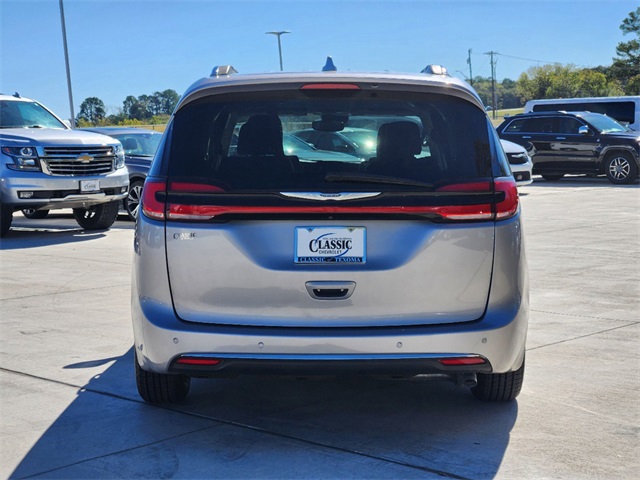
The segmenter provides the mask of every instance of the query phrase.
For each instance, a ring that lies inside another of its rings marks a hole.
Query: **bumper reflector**
[[[223,360],[206,358],[192,357],[181,357],[176,360],[176,364],[186,365],[209,366],[214,366],[220,364]]]
[[[472,365],[485,364],[486,360],[480,357],[459,357],[457,358],[452,358],[440,359],[439,361],[442,365],[447,366],[457,366]]]

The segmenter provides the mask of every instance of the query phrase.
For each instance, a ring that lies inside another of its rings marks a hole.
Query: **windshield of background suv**
[[[64,129],[67,127],[40,105],[34,102],[3,100],[0,103],[0,128],[57,128]]]
[[[161,134],[144,134],[135,133],[131,134],[108,134],[112,137],[117,139],[122,143],[125,155],[149,157],[153,157],[157,149],[162,136]]]
[[[630,129],[620,124],[616,121],[608,116],[597,114],[584,114],[580,116],[603,133],[627,132],[631,130]]]
[[[487,119],[483,111],[466,101],[446,95],[383,91],[350,93],[330,91],[309,95],[297,90],[212,96],[194,102],[180,109],[174,117],[168,172],[171,180],[186,179],[216,186],[226,192],[241,191],[345,191],[398,190],[421,187],[441,183],[491,177],[491,154]],[[293,141],[288,133],[311,129],[324,133],[339,132],[353,125],[368,125],[369,132],[361,132],[376,143],[371,155],[364,158],[343,152],[315,148],[298,138]]]

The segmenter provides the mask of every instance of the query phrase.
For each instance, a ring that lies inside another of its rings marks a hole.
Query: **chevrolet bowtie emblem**
[[[86,153],[84,153],[77,157],[77,160],[83,163],[88,163],[90,162],[95,158]]]

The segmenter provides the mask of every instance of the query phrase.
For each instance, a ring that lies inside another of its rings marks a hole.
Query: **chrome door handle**
[[[566,137],[556,137],[556,140],[566,140]]]
[[[523,139],[530,139],[533,137],[529,136],[522,136]]]

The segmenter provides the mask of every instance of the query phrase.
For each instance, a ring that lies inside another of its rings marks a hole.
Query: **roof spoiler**
[[[220,66],[215,66],[212,70],[210,77],[214,77],[227,76],[234,74],[237,74],[238,72],[233,66],[229,65],[222,65]]]

